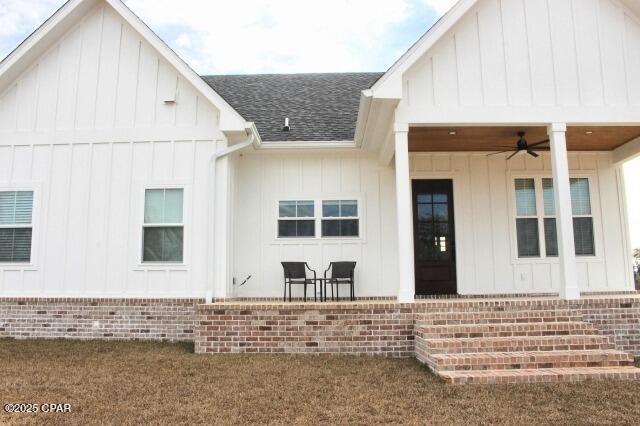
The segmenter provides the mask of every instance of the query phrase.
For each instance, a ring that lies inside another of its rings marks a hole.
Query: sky
[[[193,68],[200,74],[232,74],[310,72],[385,71],[443,14],[454,4],[456,0],[324,0],[320,1],[300,0],[125,0],[126,4]],[[3,58],[65,2],[61,0],[0,0],[0,58]],[[640,158],[625,165],[625,175],[632,246],[640,248],[640,188],[636,187],[640,180]]]

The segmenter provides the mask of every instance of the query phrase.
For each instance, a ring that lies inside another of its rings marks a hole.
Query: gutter
[[[354,145],[361,148],[364,137],[368,123],[371,109],[371,105],[373,97],[373,92],[370,88],[365,90],[361,91],[360,103],[359,104],[358,115],[356,123],[356,128],[354,136]]]
[[[212,191],[210,203],[210,216],[212,220],[211,224],[212,228],[210,232],[211,255],[210,262],[211,266],[208,271],[208,277],[209,287],[206,291],[205,298],[205,303],[213,303],[213,299],[215,294],[216,280],[215,278],[216,274],[216,224],[217,220],[216,215],[216,208],[217,204],[216,199],[217,194],[216,187],[217,180],[216,175],[217,162],[221,159],[246,148],[252,145],[260,146],[260,138],[254,123],[250,123],[250,126],[246,127],[246,131],[248,135],[247,139],[230,147],[218,150],[216,145],[216,152],[211,156],[210,160],[211,166],[209,170],[211,175],[210,179]]]

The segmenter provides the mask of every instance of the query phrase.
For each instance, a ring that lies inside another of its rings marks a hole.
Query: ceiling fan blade
[[[540,155],[535,152],[531,150],[527,150],[527,153],[535,158],[540,157],[538,156]]]
[[[510,149],[508,150],[496,152],[491,153],[487,154],[487,156],[491,156],[513,151],[513,149]]]
[[[550,142],[549,139],[547,139],[536,143],[530,144],[528,144],[528,146],[529,148],[545,144]]]
[[[507,161],[511,159],[520,152],[520,150],[516,150],[515,152],[508,157],[507,157],[506,161],[507,159]]]

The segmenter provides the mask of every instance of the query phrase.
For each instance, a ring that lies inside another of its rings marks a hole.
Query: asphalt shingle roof
[[[248,121],[254,121],[263,141],[353,141],[361,91],[370,87],[383,73],[315,73],[313,74],[275,74],[203,76],[204,80],[237,111]],[[285,117],[289,118],[290,132],[283,131]]]

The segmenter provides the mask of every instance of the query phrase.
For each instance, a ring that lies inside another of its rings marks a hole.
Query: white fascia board
[[[161,54],[161,56],[180,72],[197,90],[219,110],[219,128],[224,132],[242,131],[246,129],[247,123],[241,115],[236,111],[219,95],[186,63],[136,15],[120,0],[104,0],[120,14],[135,30],[139,32],[148,43]]]
[[[373,92],[369,89],[361,91],[358,113],[355,130],[354,139],[355,145],[359,147],[363,145],[363,141],[366,131],[371,109],[371,104]]]
[[[439,20],[402,56],[392,65],[389,69],[372,87],[374,97],[379,98],[384,98],[401,99],[403,94],[402,77],[408,68],[410,67],[432,47],[447,32],[476,4],[478,0],[460,0]]]
[[[270,149],[294,149],[298,150],[315,149],[352,149],[357,147],[354,141],[275,141],[271,142],[263,142],[259,145],[259,149],[269,150]]]
[[[614,166],[622,165],[624,163],[634,159],[640,157],[640,137],[638,137],[613,150],[612,153],[612,162]]]

